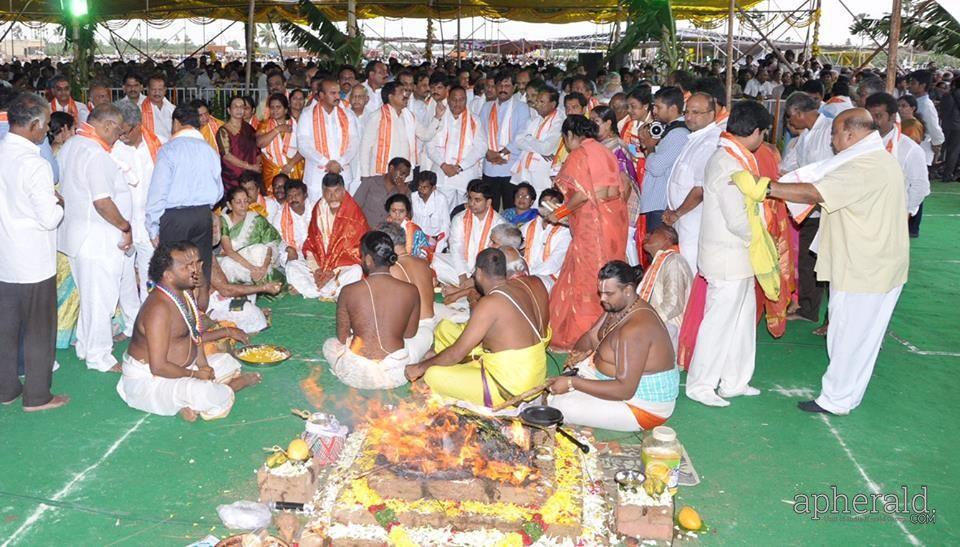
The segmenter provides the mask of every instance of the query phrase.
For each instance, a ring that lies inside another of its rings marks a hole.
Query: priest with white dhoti
[[[799,204],[820,204],[823,212],[816,267],[818,280],[830,282],[829,314],[830,326],[827,336],[828,367],[823,377],[820,395],[815,400],[798,403],[802,411],[847,415],[861,403],[869,382],[891,317],[908,276],[909,264],[908,229],[904,217],[905,204],[904,177],[897,160],[886,151],[881,137],[874,129],[874,121],[865,109],[853,109],[839,114],[833,123],[833,140],[838,154],[832,159],[806,167],[784,177],[791,182],[770,183],[769,189],[759,182],[752,191]]]
[[[141,110],[128,101],[123,101],[116,104],[121,111],[124,119],[121,136],[113,146],[111,156],[117,164],[129,186],[132,198],[132,211],[131,218],[133,245],[136,254],[124,262],[132,262],[136,273],[137,282],[131,285],[141,303],[146,300],[148,292],[147,286],[149,263],[154,251],[154,247],[146,228],[146,206],[149,187],[159,149],[164,141],[143,127]],[[133,272],[128,265],[124,267],[124,278],[133,278]],[[120,291],[129,290],[130,284],[124,283]]]
[[[544,190],[553,187],[552,178],[559,167],[555,161],[562,139],[561,128],[565,118],[558,108],[559,95],[556,90],[548,89],[540,92],[535,108],[538,115],[530,119],[525,130],[517,137],[516,144],[520,151],[520,158],[512,169],[512,184],[523,182],[531,184],[539,196]]]
[[[491,244],[490,234],[494,227],[507,222],[492,208],[494,192],[492,186],[476,178],[467,186],[467,198],[465,210],[454,217],[451,222],[451,231],[447,253],[435,255],[432,266],[440,283],[464,288],[474,268],[477,255]]]
[[[721,135],[720,146],[707,162],[704,185],[703,212],[699,242],[698,268],[707,282],[705,313],[698,332],[685,390],[688,398],[709,406],[725,407],[731,403],[724,398],[758,395],[760,391],[749,385],[755,366],[756,342],[756,293],[753,268],[750,258],[751,229],[743,195],[731,183],[733,174],[746,170],[756,174],[759,169],[753,153],[763,143],[763,134],[771,125],[771,116],[761,104],[753,101],[745,101],[733,106],[726,131]]]
[[[520,227],[523,238],[523,257],[528,266],[529,274],[540,278],[549,293],[555,283],[566,256],[572,238],[569,228],[561,224],[555,224],[547,221],[548,212],[561,205],[563,201],[563,194],[553,188],[547,188],[540,193],[539,203],[541,216],[530,221]]]
[[[668,210],[664,212],[663,221],[675,229],[679,240],[678,244],[680,253],[687,261],[690,271],[696,272],[702,211],[703,191],[706,164],[717,148],[722,130],[715,121],[717,105],[713,97],[706,93],[698,92],[691,95],[685,106],[685,123],[690,132],[687,142],[678,157],[670,176],[667,189]]]
[[[325,79],[322,84],[322,92],[319,98],[303,109],[297,124],[297,137],[299,153],[305,158],[304,176],[303,181],[307,187],[308,195],[317,197],[322,194],[322,180],[325,174],[329,172],[341,174],[348,185],[347,190],[352,193],[359,184],[359,173],[356,167],[356,160],[360,145],[360,131],[356,116],[341,104],[339,93],[340,89],[339,84],[334,79]]]
[[[479,119],[467,109],[465,89],[456,86],[451,89],[447,99],[450,110],[443,118],[435,135],[426,146],[427,155],[431,159],[436,177],[436,188],[445,198],[445,203],[455,206],[464,202],[468,183],[481,176],[481,162],[486,152],[485,136]],[[414,204],[415,214],[418,207]],[[449,208],[446,213],[449,219]]]
[[[58,234],[58,248],[69,257],[72,272],[80,295],[80,312],[77,329],[76,356],[85,361],[88,368],[104,372],[119,369],[116,358],[112,355],[113,345],[112,321],[119,302],[124,315],[125,333],[130,336],[140,303],[135,291],[123,293],[128,297],[121,300],[121,282],[126,254],[132,247],[131,223],[132,201],[129,185],[110,155],[111,148],[121,133],[123,121],[120,109],[110,104],[93,109],[86,123],[80,124],[76,137],[68,140],[60,150],[58,160],[62,168],[61,189],[65,204],[65,215]]]

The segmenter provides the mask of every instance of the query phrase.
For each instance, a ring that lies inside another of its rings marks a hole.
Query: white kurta
[[[507,223],[500,215],[491,209],[486,215],[493,215],[490,225],[490,230],[484,235],[484,229],[488,216],[481,219],[474,218],[469,233],[465,233],[465,215],[471,214],[468,209],[456,215],[452,220],[448,253],[435,255],[432,266],[440,282],[451,285],[459,285],[459,275],[469,275],[474,269],[477,254],[484,248],[488,247],[490,243],[489,234],[496,225]]]
[[[519,159],[513,169],[512,180],[514,184],[521,182],[527,182],[534,186],[538,196],[545,189],[552,187],[551,177],[554,173],[553,157],[547,160],[544,156],[555,156],[562,139],[561,128],[565,118],[558,109],[545,117],[541,117],[535,113],[525,128],[517,138],[516,143],[521,150]]]
[[[678,157],[670,176],[667,191],[668,208],[676,211],[694,188],[703,187],[707,162],[718,146],[721,130],[715,122],[690,134],[686,144]],[[679,218],[672,227],[678,232],[680,253],[686,259],[691,271],[697,272],[697,258],[699,250],[699,238],[702,210],[702,203]]]
[[[539,277],[544,283],[549,293],[554,284],[565,259],[568,248],[572,240],[569,228],[558,225],[544,225],[543,221],[537,218],[521,226],[520,231],[524,238],[524,257],[527,263],[530,275]],[[535,227],[531,235],[531,226]]]
[[[482,124],[476,116],[466,111],[456,118],[448,111],[438,125],[438,130],[429,143],[426,150],[433,166],[432,170],[437,176],[437,189],[446,197],[449,204],[456,205],[464,202],[468,182],[481,176],[481,162],[486,152],[486,140]],[[440,168],[443,163],[460,166],[463,171],[449,178]],[[467,123],[462,150],[460,146],[460,138],[464,123]]]
[[[298,214],[286,204],[272,215],[269,220],[284,240],[284,246],[290,246],[288,235],[284,233],[283,218],[287,210],[292,222],[294,246],[297,252],[297,259],[302,259],[302,248],[307,236],[313,207],[314,203],[308,199],[305,203],[303,214]],[[285,265],[287,261],[287,256],[285,250],[280,254],[280,264]]]
[[[945,141],[945,136],[940,125],[939,115],[936,107],[928,95],[917,97],[918,108],[917,111],[923,121],[925,132],[924,140],[920,143],[926,157],[926,164],[931,166],[935,159],[933,151],[933,147],[942,145]]]
[[[429,94],[425,101],[411,99],[410,104],[416,119],[420,125],[417,132],[417,154],[421,170],[439,171],[439,166],[428,153],[428,149],[431,142],[440,130],[443,121],[434,122],[436,115],[437,102]],[[441,102],[446,109],[442,118],[451,116],[445,100]]]
[[[361,85],[366,88],[369,99],[364,109],[364,114],[368,114],[377,110],[383,106],[383,102],[380,89],[374,90],[365,80]]]
[[[382,169],[377,167],[378,144],[380,126],[383,110],[379,109],[369,113],[361,132],[359,156],[359,164],[360,178],[385,174],[388,162],[397,156],[407,159],[413,167],[417,166],[416,147],[416,117],[410,109],[404,109],[398,113],[392,106],[388,108],[392,121],[386,159]]]
[[[74,124],[75,126],[86,121],[89,114],[89,110],[86,104],[80,101],[74,101],[77,111],[78,120],[74,120]],[[73,113],[69,107],[69,103],[65,104],[61,104],[55,97],[51,102],[51,112],[64,112],[73,115]]]
[[[154,133],[164,142],[170,139],[172,135],[172,117],[175,107],[170,101],[164,98],[161,107],[157,107],[157,105],[151,102],[150,109],[153,116],[154,126]]]
[[[883,143],[887,150],[894,154],[904,173],[907,211],[911,216],[916,214],[925,197],[930,194],[930,185],[925,153],[922,148],[911,139],[895,128],[883,137]]]
[[[78,322],[76,351],[78,358],[85,360],[88,368],[105,371],[118,364],[112,353],[113,343],[112,320],[120,298],[121,279],[132,272],[133,262],[117,246],[122,240],[122,233],[102,217],[94,208],[94,201],[106,198],[111,199],[125,219],[131,219],[132,203],[130,188],[113,159],[96,141],[79,136],[68,140],[61,149],[58,156],[62,171],[61,190],[65,203],[65,215],[58,234],[58,247],[69,257],[72,271],[80,294],[80,314]],[[132,329],[139,302],[122,302],[128,330]]]
[[[360,146],[360,131],[357,118],[350,110],[337,105],[336,109],[328,113],[317,102],[303,109],[297,125],[297,140],[298,150],[305,159],[304,182],[308,188],[308,195],[311,199],[318,200],[322,197],[322,179],[326,172],[326,164],[330,161],[337,161],[343,168],[342,175],[348,187],[348,191],[354,191],[359,183],[359,174],[355,164]],[[328,156],[321,152],[319,142],[314,133],[314,108],[320,108],[323,126],[326,130]],[[337,109],[342,109],[347,120],[347,146],[341,155],[343,129]]]
[[[149,263],[153,254],[154,248],[147,232],[145,212],[148,192],[155,163],[145,140],[141,139],[141,143],[136,149],[118,140],[114,145],[111,154],[122,173],[130,188],[132,211],[129,221],[132,227],[132,236],[135,249],[135,267],[138,279],[138,298],[141,303],[146,300]],[[166,141],[160,139],[161,144]]]
[[[452,207],[447,199],[442,193],[435,191],[425,201],[421,198],[419,192],[413,192],[410,197],[413,210],[412,220],[430,237],[438,237],[444,233],[443,247],[438,247],[438,252],[445,248],[450,234],[450,226],[451,222],[450,213]]]

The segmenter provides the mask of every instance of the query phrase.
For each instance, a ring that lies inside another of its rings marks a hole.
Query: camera
[[[649,129],[650,134],[652,138],[658,140],[662,137],[666,130],[666,126],[660,122],[655,121],[650,124]]]

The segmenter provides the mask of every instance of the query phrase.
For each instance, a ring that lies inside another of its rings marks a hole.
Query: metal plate
[[[521,411],[519,416],[522,420],[535,425],[550,426],[561,423],[563,419],[563,415],[561,411],[554,407],[542,405],[536,405],[527,407]]]
[[[234,356],[248,366],[260,368],[267,368],[277,366],[290,358],[292,354],[289,350],[281,346],[270,344],[259,344],[235,348],[232,352]],[[256,362],[245,359],[242,355],[245,351],[263,349],[273,350],[282,353],[283,357],[279,360],[268,362]]]

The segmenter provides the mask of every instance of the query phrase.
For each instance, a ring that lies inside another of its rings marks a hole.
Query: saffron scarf
[[[509,141],[512,133],[512,117],[514,104],[512,99],[508,100],[509,106],[506,111],[502,127],[499,121],[499,109],[500,105],[495,99],[490,110],[488,130],[488,147],[490,150],[499,151],[504,148]],[[507,132],[503,135],[504,130]]]
[[[74,119],[75,123],[79,123],[80,121],[78,108],[72,96],[66,106],[67,110],[65,111],[70,114]],[[55,98],[50,101],[51,109],[53,111],[59,111],[60,104],[56,98]]]
[[[292,137],[296,130],[296,121],[290,118],[291,131],[283,135],[278,135],[270,142],[265,150],[265,155],[276,165],[281,166],[285,165],[288,158]],[[275,120],[270,118],[267,123],[264,133],[272,131],[280,124]]]
[[[666,259],[673,255],[679,254],[679,250],[678,246],[672,246],[657,253],[650,267],[646,272],[642,279],[641,283],[637,290],[639,297],[648,303],[655,286],[656,279]]]
[[[142,137],[154,162],[156,162],[158,152],[161,146],[161,143],[158,137],[152,132],[145,128],[141,128]]]
[[[326,129],[326,124],[323,120],[322,105],[319,104],[314,107],[313,116],[313,128],[314,146],[323,156],[329,159],[331,156],[329,149],[329,139]],[[343,157],[347,149],[349,142],[349,122],[345,111],[341,106],[337,105],[331,115],[335,112],[340,129],[340,138],[339,157]]]
[[[466,138],[469,130],[471,138],[475,136],[477,128],[477,123],[473,117],[466,109],[461,115],[462,118],[460,126],[459,139],[458,143],[457,154],[455,158],[454,165],[458,165],[462,162],[464,151],[466,147]],[[444,150],[446,150],[449,143],[450,129],[448,124],[445,140],[444,138]],[[450,120],[457,121],[456,117],[451,116]]]
[[[81,122],[78,127],[75,135],[91,139],[101,146],[101,148],[109,154],[112,150],[112,146],[106,143],[96,132],[93,126],[85,122]]]
[[[472,233],[473,221],[473,215],[469,210],[464,213],[463,223],[464,229],[464,247],[463,254],[465,261],[469,262],[470,250],[470,242]],[[479,246],[477,253],[487,248],[490,233],[494,216],[492,207],[486,212],[486,219],[481,234]]]
[[[524,241],[526,242],[524,253],[524,258],[528,265],[532,264],[533,246],[539,222],[539,220],[535,219],[529,223],[526,232]],[[548,234],[541,257],[541,262],[546,262],[551,253],[551,245],[553,237],[558,233],[562,226],[554,224]]]
[[[392,146],[392,130],[393,132],[392,107],[388,104],[381,106],[381,116],[378,128],[378,135],[375,162],[375,174],[383,174],[387,172],[388,163],[392,158],[391,150]],[[418,165],[418,155],[416,143],[415,133],[411,134],[411,128],[407,127],[408,133],[409,149],[413,158],[412,165]],[[402,116],[402,112],[397,113],[398,118]]]

